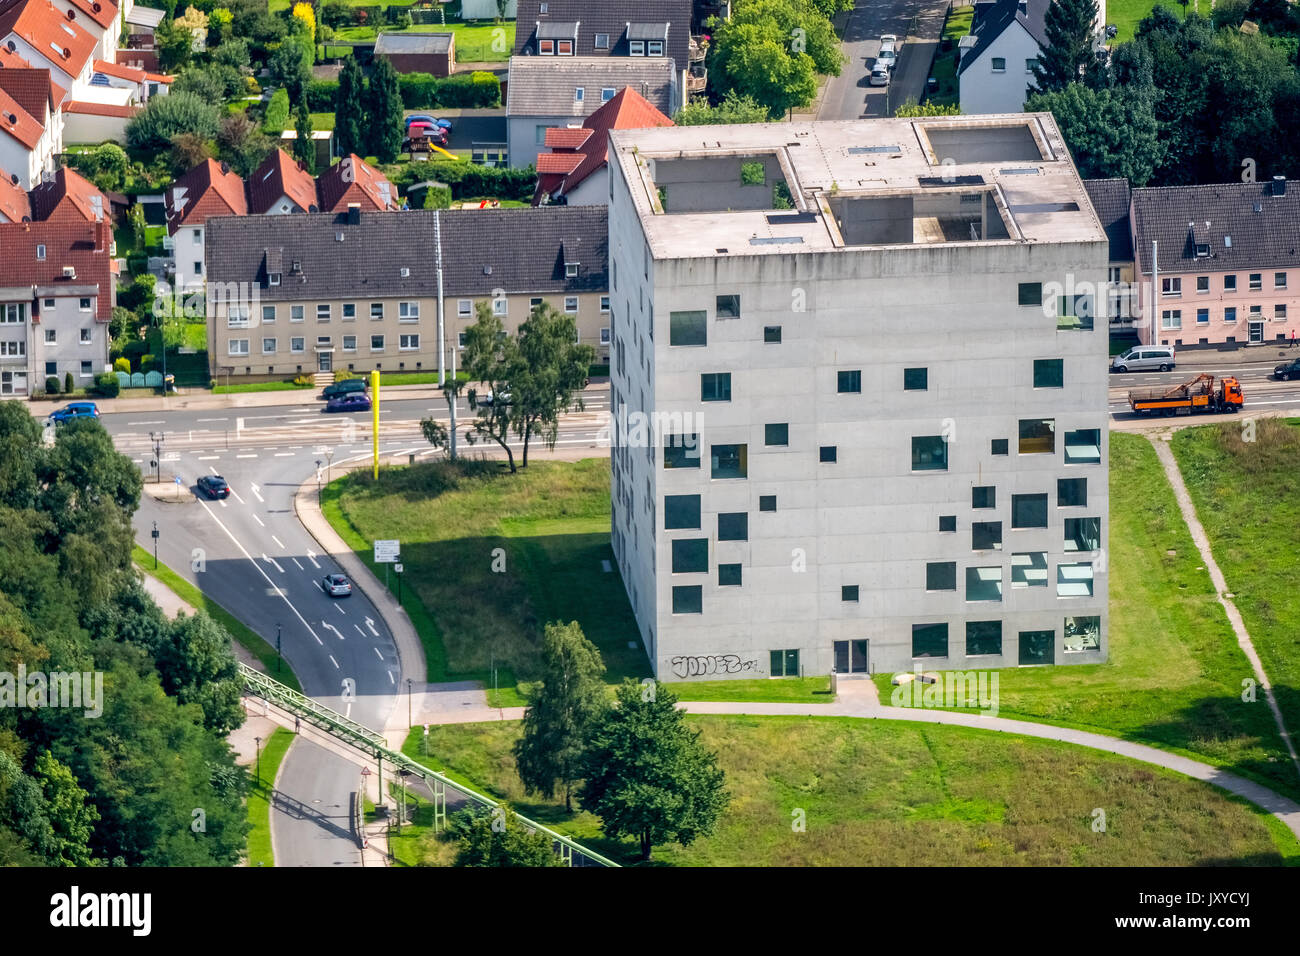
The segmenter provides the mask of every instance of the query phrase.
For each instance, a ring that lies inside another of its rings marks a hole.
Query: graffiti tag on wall
[[[748,671],[756,672],[760,669],[758,659],[745,660],[735,654],[720,655],[690,656],[678,656],[671,659],[670,663],[674,675],[679,678],[742,673]]]

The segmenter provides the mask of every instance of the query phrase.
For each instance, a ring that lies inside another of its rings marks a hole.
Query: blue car
[[[414,114],[407,117],[405,121],[406,126],[408,130],[412,123],[421,122],[440,127],[448,133],[452,131],[452,122],[446,119],[435,118],[431,116],[423,114]]]
[[[49,417],[50,423],[59,424],[77,418],[99,418],[99,412],[94,402],[73,402],[53,412]]]
[[[359,392],[350,394],[338,395],[328,400],[324,412],[352,412],[369,411],[372,407],[370,399],[363,393]]]

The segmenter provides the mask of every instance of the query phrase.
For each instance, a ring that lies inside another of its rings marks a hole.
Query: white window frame
[[[564,300],[564,310],[566,314],[572,315],[579,313],[579,297],[575,296],[566,296]]]
[[[991,66],[991,72],[997,74],[1001,74],[1006,72],[1006,57],[993,57],[990,62]],[[997,66],[1000,61],[1002,65],[1002,67]]]
[[[370,352],[384,352],[386,344],[386,336],[382,333],[377,333],[370,336]],[[376,338],[380,343],[377,348],[375,345]]]
[[[0,342],[0,357],[26,357],[25,345],[25,341],[21,340],[8,341]]]
[[[355,352],[357,348],[356,343],[356,335],[344,335],[342,338],[342,350],[346,352]],[[349,340],[352,344],[349,345]]]
[[[275,324],[277,309],[275,305],[264,305],[262,308],[262,323]]]
[[[610,295],[602,295],[600,298],[600,311],[602,314],[606,314],[610,313]]]
[[[645,56],[645,43],[641,40],[629,40],[629,56]]]
[[[662,57],[664,54],[664,40],[650,40],[646,42],[646,56]]]
[[[1182,328],[1181,323],[1181,309],[1168,309],[1162,311],[1161,322],[1161,326],[1162,330],[1179,330]]]
[[[93,330],[89,328],[83,328],[79,330],[79,343],[85,345],[89,345],[93,344]]]
[[[408,300],[406,301],[399,301],[399,322],[419,322],[419,302],[414,300]]]
[[[492,307],[493,315],[499,317],[506,317],[508,314],[508,299],[504,297],[500,297],[492,300]]]
[[[80,364],[79,378],[92,378],[94,374],[93,360],[83,359]]]
[[[300,336],[298,337],[291,337],[290,342],[290,350],[291,354],[301,354],[305,353],[305,337]]]
[[[420,347],[419,342],[420,334],[418,333],[407,333],[399,335],[399,351],[418,351]],[[413,338],[414,344],[409,343]]]
[[[233,356],[249,356],[249,339],[237,339],[233,338],[228,340],[228,355]],[[242,345],[242,349],[237,347]]]
[[[385,303],[381,302],[370,302],[370,317],[372,321],[383,320],[386,312]],[[376,316],[376,305],[378,308],[378,313]]]
[[[82,312],[90,312],[92,309],[92,297],[79,297],[78,302],[78,309]]]
[[[610,35],[607,33],[595,33],[593,48],[598,49],[606,50],[610,49]],[[604,42],[602,44],[602,37]]]
[[[46,258],[46,244],[38,244],[36,247],[36,259],[43,262]]]
[[[278,349],[278,343],[276,337],[263,337],[262,342],[262,354],[274,354]],[[270,348],[266,347],[269,342],[270,344]]]
[[[290,305],[290,322],[303,322],[305,319],[305,306],[300,304]]]
[[[316,320],[319,322],[327,322],[332,320],[332,304],[328,303],[318,303],[316,309]]]
[[[342,313],[341,317],[343,321],[355,321],[356,317],[356,302],[348,302],[342,304],[341,309]],[[351,314],[349,315],[349,309],[351,310]]]
[[[471,299],[458,299],[457,314],[461,317],[470,317],[473,313],[473,304]]]
[[[44,345],[57,345],[57,329],[44,329]]]
[[[8,303],[0,306],[0,324],[18,325],[25,324],[25,309],[23,303]]]
[[[611,331],[608,326],[600,328],[599,341],[601,345],[609,345],[611,341]]]

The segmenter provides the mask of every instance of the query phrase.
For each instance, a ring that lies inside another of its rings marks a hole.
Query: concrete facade
[[[1092,306],[1081,302],[1058,317],[1057,293],[1083,283],[1104,284],[1108,262],[1105,236],[1050,115],[969,118],[711,128],[707,151],[692,131],[671,129],[611,132],[609,219],[614,346],[612,370],[613,547],[653,668],[660,679],[750,677],[1009,666],[1096,662],[1106,656],[1108,488],[1106,322],[1079,320]],[[771,199],[783,180],[795,209],[776,212]],[[673,435],[696,435],[695,453],[667,448]]]

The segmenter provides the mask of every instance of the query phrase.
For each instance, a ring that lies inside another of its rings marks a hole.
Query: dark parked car
[[[1296,359],[1289,362],[1277,366],[1273,371],[1273,377],[1283,380],[1300,379],[1300,359]]]
[[[331,398],[324,409],[325,412],[350,412],[369,411],[372,407],[370,399],[363,393],[352,393]]]
[[[322,587],[326,594],[332,597],[351,596],[352,590],[352,584],[345,575],[337,573],[325,575],[322,581]]]
[[[197,484],[200,490],[204,492],[210,499],[224,499],[229,497],[230,491],[228,483],[221,475],[204,475],[198,479]]]
[[[53,412],[49,417],[49,421],[58,424],[76,418],[98,418],[99,414],[96,404],[92,402],[73,402]]]
[[[356,393],[364,393],[368,387],[366,378],[358,377],[335,382],[325,387],[320,398],[327,400],[340,396]]]

